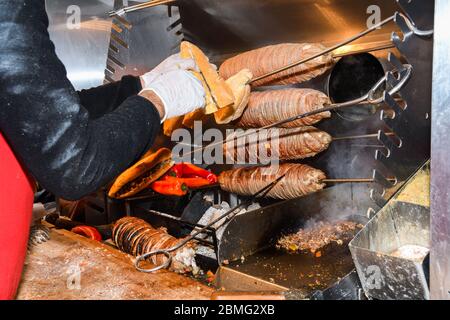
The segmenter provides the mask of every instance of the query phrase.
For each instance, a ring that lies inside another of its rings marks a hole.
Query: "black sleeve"
[[[131,96],[112,112],[96,119],[91,119],[86,109],[80,102],[79,96],[67,78],[64,66],[56,56],[54,46],[47,31],[48,23],[44,0],[1,1],[0,3],[0,38],[2,42],[0,50],[0,129],[19,158],[41,185],[56,195],[70,200],[79,198],[98,189],[109,182],[141,156],[153,141],[160,127],[159,115],[155,107],[147,100],[139,96]]]
[[[89,89],[79,91],[78,93],[81,105],[87,109],[91,118],[95,119],[115,110],[119,106],[129,97],[137,94],[141,91],[142,87],[139,77],[131,76],[124,76],[120,81]]]

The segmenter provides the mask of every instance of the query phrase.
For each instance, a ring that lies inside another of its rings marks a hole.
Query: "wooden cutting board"
[[[88,300],[105,299],[209,299],[214,290],[190,278],[167,271],[160,271],[150,274],[138,272],[133,268],[132,257],[104,244],[83,237],[64,230],[51,230],[51,240],[33,247],[29,252],[27,256],[20,286],[17,295],[17,299],[84,299]]]

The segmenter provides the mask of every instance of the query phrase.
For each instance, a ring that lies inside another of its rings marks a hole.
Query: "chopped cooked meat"
[[[321,221],[311,228],[301,229],[296,233],[284,236],[278,240],[276,247],[279,249],[285,250],[291,253],[295,253],[304,251],[308,251],[315,253],[319,250],[332,243],[342,245],[349,242],[363,226],[355,222],[347,221],[343,221],[335,223]]]

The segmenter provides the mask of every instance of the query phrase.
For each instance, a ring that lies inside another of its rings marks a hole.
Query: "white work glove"
[[[150,85],[141,91],[151,90],[159,97],[164,106],[165,112],[164,118],[160,121],[162,122],[173,117],[184,115],[205,106],[205,91],[201,82],[193,75],[189,71],[178,69],[163,74],[152,81]]]
[[[181,69],[182,70],[193,70],[198,71],[198,67],[193,59],[187,59],[181,58],[179,52],[169,57],[162,62],[151,71],[141,76],[141,78],[143,85],[143,89],[147,88],[157,78],[163,74],[167,73],[167,72]]]

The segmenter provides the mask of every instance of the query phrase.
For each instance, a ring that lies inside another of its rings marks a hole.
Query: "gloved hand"
[[[178,53],[169,57],[159,64],[159,65],[149,72],[141,76],[141,80],[143,89],[144,89],[151,85],[152,82],[161,75],[167,73],[167,72],[181,69],[182,70],[193,70],[198,71],[198,67],[193,59],[187,59],[181,58],[180,54]]]
[[[186,70],[178,69],[162,74],[151,82],[149,86],[143,89],[141,93],[145,91],[153,91],[160,99],[164,107],[164,116],[161,122],[173,117],[184,115],[205,106],[205,91],[201,82],[196,77]]]

